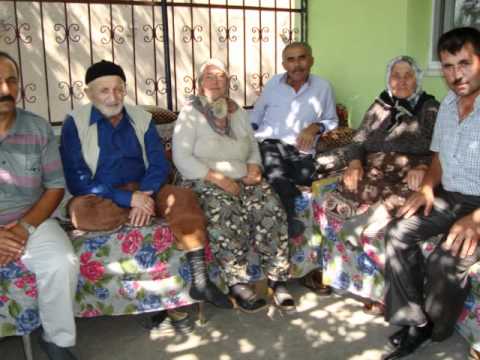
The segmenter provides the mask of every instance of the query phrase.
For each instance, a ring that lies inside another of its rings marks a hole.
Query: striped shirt
[[[20,218],[34,205],[47,188],[64,188],[64,180],[62,167],[59,154],[58,145],[51,127],[46,120],[32,113],[17,108],[15,121],[5,137],[0,138],[0,225],[5,225]]]
[[[473,111],[462,121],[460,121],[457,108],[458,98],[451,90],[445,98],[442,103],[439,110],[430,149],[435,152],[439,152],[439,157],[442,169],[442,177],[441,181],[444,188],[448,191],[461,193],[467,195],[480,196],[480,95],[476,98]]]

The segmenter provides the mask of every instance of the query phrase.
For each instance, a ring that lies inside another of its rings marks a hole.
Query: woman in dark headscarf
[[[439,104],[434,98],[421,89],[422,72],[412,58],[407,56],[399,56],[390,61],[387,67],[386,88],[368,109],[360,126],[354,135],[352,144],[327,153],[319,154],[317,158],[319,165],[335,163],[335,167],[347,166],[335,190],[326,194],[322,202],[328,221],[323,224],[323,232],[333,235],[325,238],[326,261],[325,266],[327,273],[335,266],[337,273],[340,265],[344,279],[354,276],[360,280],[365,274],[356,267],[362,265],[360,260],[352,264],[347,262],[333,266],[335,248],[345,250],[345,245],[353,248],[357,255],[367,225],[371,225],[369,231],[378,231],[389,221],[394,209],[402,205],[410,193],[419,187],[430,159],[429,148]],[[341,287],[345,290],[347,286],[345,282],[332,281],[333,286],[342,283]],[[340,258],[351,259],[352,256],[342,253]],[[337,241],[349,242],[339,247]],[[325,279],[334,277],[326,274]],[[367,310],[371,309],[371,305],[367,305]],[[356,288],[360,286],[357,281]]]

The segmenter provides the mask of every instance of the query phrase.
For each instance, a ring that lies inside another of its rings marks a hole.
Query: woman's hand
[[[358,188],[358,182],[363,178],[364,172],[362,164],[360,160],[352,160],[343,175],[343,181],[346,188],[350,191],[356,193]]]
[[[224,175],[221,173],[210,169],[205,178],[205,180],[211,182],[230,194],[237,196],[240,192],[240,185],[236,181],[229,177]]]
[[[242,178],[242,182],[246,185],[255,185],[259,184],[262,180],[262,174],[260,166],[256,164],[247,164],[247,174],[246,176]]]
[[[404,180],[407,184],[409,189],[413,191],[418,191],[428,168],[426,165],[420,165],[410,170]]]

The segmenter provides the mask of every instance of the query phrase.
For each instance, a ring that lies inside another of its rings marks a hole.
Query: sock
[[[420,335],[425,335],[430,334],[433,328],[433,324],[431,322],[427,321],[426,323],[420,325],[412,326],[409,327],[408,334],[413,337],[417,337]]]
[[[208,277],[204,260],[205,256],[205,252],[204,247],[196,250],[190,251],[186,253],[186,257],[190,267],[192,276],[192,290],[193,288],[198,292],[203,293],[207,287]]]
[[[271,289],[275,290],[278,286],[281,286],[286,287],[286,282],[284,281],[275,281],[268,279],[268,285]]]

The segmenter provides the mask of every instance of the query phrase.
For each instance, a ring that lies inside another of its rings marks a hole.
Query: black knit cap
[[[119,76],[123,81],[126,81],[126,77],[124,72],[122,68],[118,65],[117,65],[112,62],[104,60],[93,64],[88,68],[86,73],[85,80],[85,84],[88,84],[99,77],[113,75]]]

